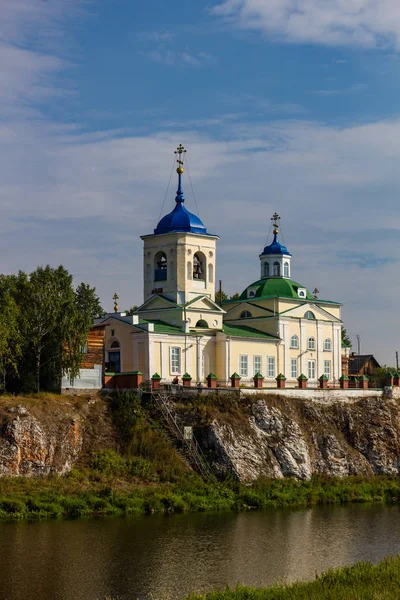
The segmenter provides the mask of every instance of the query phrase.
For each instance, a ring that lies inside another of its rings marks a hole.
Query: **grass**
[[[388,558],[375,566],[369,563],[359,563],[353,566],[329,571],[318,577],[313,581],[285,586],[277,586],[261,589],[241,586],[234,590],[228,588],[222,591],[211,592],[204,595],[190,595],[187,600],[398,600],[400,596],[400,557]]]
[[[120,466],[110,473],[109,451],[106,458],[101,455],[93,458],[93,469],[73,470],[69,475],[37,479],[31,478],[0,478],[0,519],[76,518],[82,516],[144,514],[178,512],[244,510],[255,508],[311,507],[317,505],[354,503],[397,503],[400,499],[400,480],[386,477],[376,477],[368,479],[352,477],[343,480],[315,478],[309,481],[300,482],[292,479],[276,480],[260,480],[251,486],[239,485],[233,482],[207,484],[194,474],[173,483],[139,481],[132,472],[137,473],[138,463],[117,455],[112,457],[112,463]],[[144,466],[139,462],[140,471]]]

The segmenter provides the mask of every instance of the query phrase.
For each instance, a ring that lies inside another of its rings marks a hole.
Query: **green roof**
[[[318,304],[320,303],[341,304],[333,301],[321,300],[316,298],[301,284],[287,278],[275,277],[271,277],[269,278],[261,279],[247,286],[240,296],[239,300],[230,300],[231,303],[241,301],[251,302],[252,300],[278,297],[294,299],[302,301],[312,301]],[[306,297],[301,299],[298,295],[298,288],[302,288],[306,289]],[[249,288],[254,288],[255,293],[254,296],[248,296],[248,292]]]
[[[154,332],[159,333],[164,333],[179,334],[184,335],[184,333],[180,327],[171,325],[164,322],[160,320],[151,320],[139,319],[139,325],[150,323],[154,323]]]
[[[250,327],[238,325],[231,325],[225,322],[223,325],[223,332],[227,335],[235,337],[258,338],[276,340],[281,339],[276,336],[266,333],[257,330]]]

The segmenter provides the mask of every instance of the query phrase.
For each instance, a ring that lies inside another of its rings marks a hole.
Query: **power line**
[[[168,193],[171,180],[172,176],[173,169],[175,164],[175,157],[174,155],[173,159],[170,176],[169,177],[168,185],[167,186],[164,198],[160,212],[159,217],[159,221],[162,215],[164,206]]]
[[[198,217],[200,217],[197,203],[196,198],[193,187],[188,163],[187,156],[185,155],[184,159],[186,167],[187,167],[188,175],[191,188],[195,204]]]

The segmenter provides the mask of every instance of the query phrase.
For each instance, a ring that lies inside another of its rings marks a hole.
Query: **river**
[[[5,600],[102,600],[106,598],[131,599],[181,599],[191,591],[205,591],[239,583],[260,586],[311,578],[330,567],[348,565],[361,560],[376,562],[386,556],[400,553],[400,507],[352,505],[347,507],[339,507],[259,512],[212,514],[198,514],[23,523],[0,523],[0,599]]]

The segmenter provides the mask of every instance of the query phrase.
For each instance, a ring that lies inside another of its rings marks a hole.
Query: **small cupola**
[[[281,244],[278,239],[280,216],[276,212],[271,219],[273,222],[273,233],[274,237],[272,243],[264,248],[263,252],[259,256],[261,263],[261,279],[276,277],[291,279],[291,267],[290,263],[291,259],[291,255],[288,250],[287,247]]]

